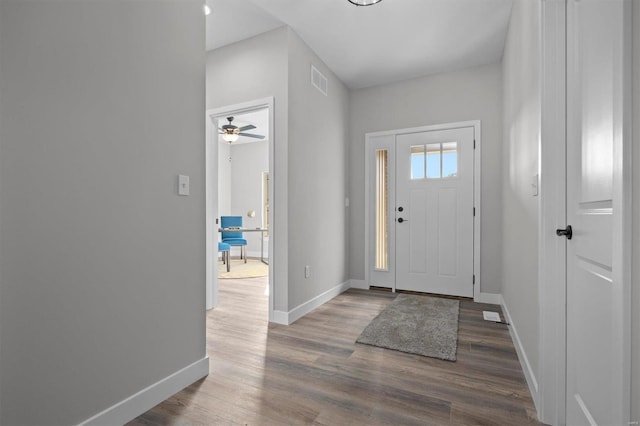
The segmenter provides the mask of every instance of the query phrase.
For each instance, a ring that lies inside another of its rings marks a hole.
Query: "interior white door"
[[[567,223],[572,226],[573,237],[567,243],[567,425],[625,425],[629,422],[626,361],[625,287],[622,277],[622,253],[621,246],[623,226],[622,155],[624,132],[624,27],[625,2],[621,0],[567,0]]]
[[[473,235],[474,133],[473,126],[455,129],[441,130],[398,135],[396,143],[396,289],[469,297],[473,297]]]

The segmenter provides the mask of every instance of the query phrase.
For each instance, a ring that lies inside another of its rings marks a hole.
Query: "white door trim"
[[[566,241],[555,236],[555,230],[566,226],[566,81],[566,4],[565,0],[548,0],[542,2],[541,25],[541,119],[540,164],[539,240],[538,255],[540,323],[540,340],[539,353],[540,367],[536,405],[539,419],[546,424],[561,425],[565,423],[566,339]]]
[[[269,172],[275,177],[275,161],[274,97],[268,97],[242,103],[207,110],[205,119],[206,125],[205,159],[206,169],[205,179],[206,185],[206,310],[211,309],[218,305],[218,268],[217,255],[218,227],[214,220],[217,216],[218,182],[218,150],[217,129],[212,118],[243,113],[259,109],[267,108],[269,117],[269,133],[268,137],[269,149]],[[273,266],[276,255],[274,251],[274,241],[278,238],[277,229],[274,218],[277,213],[277,194],[274,190],[274,178],[269,180],[271,222],[268,243],[268,252],[269,264]],[[270,322],[274,317],[274,300],[273,296],[276,284],[274,276],[274,266],[269,268],[269,316]],[[284,281],[281,285],[287,285]]]
[[[633,207],[633,176],[632,172],[633,162],[633,130],[632,126],[633,118],[632,112],[633,106],[632,87],[633,70],[632,66],[633,58],[632,33],[633,23],[632,0],[621,0],[624,2],[623,25],[622,67],[623,71],[620,97],[622,95],[622,134],[616,138],[614,145],[614,173],[613,180],[614,196],[613,209],[619,211],[618,215],[614,214],[613,231],[613,279],[622,285],[622,296],[619,301],[621,312],[620,322],[623,345],[622,357],[619,361],[621,366],[620,374],[623,385],[621,392],[620,408],[623,414],[623,421],[630,425],[632,404],[631,397],[631,352],[632,336],[631,323],[632,301],[632,251]]]
[[[390,255],[395,252],[395,227],[391,226],[395,210],[395,191],[389,191],[388,196],[388,270],[379,272],[369,268],[370,262],[374,253],[375,243],[368,243],[373,232],[375,218],[372,213],[374,210],[370,208],[370,204],[375,198],[375,184],[373,180],[375,171],[370,171],[375,151],[380,150],[387,150],[388,156],[387,184],[389,188],[395,188],[396,168],[395,156],[396,134],[386,134],[379,137],[367,135],[365,143],[365,169],[366,189],[365,193],[366,213],[365,249],[367,253],[365,257],[366,263],[365,283],[367,288],[372,285],[389,286],[395,293],[395,256]]]
[[[411,133],[440,130],[446,130],[469,127],[473,127],[475,143],[474,158],[474,205],[476,213],[474,220],[474,274],[475,278],[474,293],[474,300],[480,302],[486,301],[492,297],[481,292],[482,287],[481,278],[480,259],[482,211],[481,206],[481,120],[476,120],[448,123],[393,130],[365,133],[365,151],[368,157],[372,145],[371,138],[382,136],[394,136]],[[370,190],[371,166],[371,162],[367,160],[365,164],[365,247],[365,280],[366,286],[371,285],[370,276],[371,261],[370,256],[372,243],[370,233],[372,217],[372,212],[369,207],[371,200]]]

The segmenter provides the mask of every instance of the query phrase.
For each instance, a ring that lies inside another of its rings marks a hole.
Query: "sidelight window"
[[[376,150],[376,167],[375,218],[375,270],[388,270],[388,184],[389,180],[388,173],[388,151],[385,149]]]

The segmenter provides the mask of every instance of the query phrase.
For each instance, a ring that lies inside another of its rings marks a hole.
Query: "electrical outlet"
[[[305,268],[305,278],[309,278],[311,275],[311,269],[310,265],[306,265]]]

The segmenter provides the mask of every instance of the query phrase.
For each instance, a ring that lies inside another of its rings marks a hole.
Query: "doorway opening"
[[[273,98],[267,98],[209,110],[206,113],[207,132],[206,139],[206,222],[207,237],[206,252],[206,309],[214,309],[218,304],[218,295],[221,280],[250,279],[264,283],[263,292],[269,299],[269,319],[273,314],[273,268],[269,267],[274,256],[272,222],[274,195],[272,179],[267,178],[274,173],[274,159]],[[229,250],[223,257],[218,244],[223,239],[232,245],[221,248]],[[235,237],[234,241],[227,241],[231,237]]]

